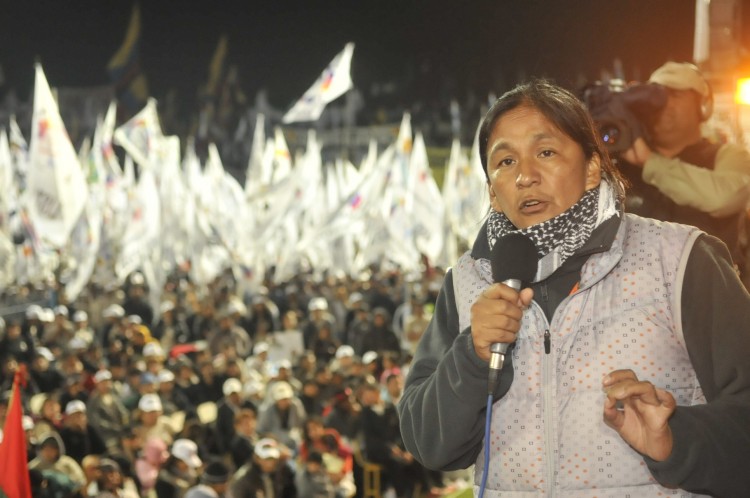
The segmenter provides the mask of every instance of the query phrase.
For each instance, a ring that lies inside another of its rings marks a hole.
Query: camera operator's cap
[[[695,65],[688,63],[682,63],[670,61],[661,66],[652,73],[649,79],[649,83],[656,83],[665,87],[680,90],[694,90],[704,98],[710,97],[710,89],[706,80]]]
[[[175,457],[184,462],[189,466],[193,468],[198,468],[203,464],[198,454],[198,448],[196,443],[192,440],[182,438],[184,439],[178,439],[173,442],[171,450],[171,454]]]
[[[263,438],[257,442],[254,449],[254,453],[261,459],[276,459],[280,458],[281,454],[276,441],[270,438]]]
[[[233,393],[242,393],[242,384],[240,380],[236,378],[229,378],[223,383],[222,390],[224,395],[228,396]]]
[[[80,400],[73,400],[68,402],[65,408],[65,415],[71,415],[75,413],[82,412],[86,413],[86,406],[84,402]]]

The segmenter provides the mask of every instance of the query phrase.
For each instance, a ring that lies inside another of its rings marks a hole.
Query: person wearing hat
[[[234,430],[234,436],[230,442],[228,451],[235,468],[239,468],[252,458],[253,449],[259,437],[257,430],[257,413],[255,409],[251,408],[241,408],[235,415],[233,422]]]
[[[333,337],[333,331],[336,330],[336,324],[334,316],[328,310],[328,303],[325,297],[320,296],[310,299],[308,306],[308,312],[307,319],[301,325],[301,329],[303,338],[303,342],[305,349],[310,349],[314,339],[318,336],[318,332],[323,326],[327,326]]]
[[[164,368],[157,373],[158,390],[157,392],[162,402],[164,414],[171,415],[177,412],[189,410],[192,405],[185,395],[184,391],[175,388],[176,384],[176,379],[174,374],[170,369]]]
[[[232,439],[235,435],[234,424],[234,420],[235,416],[243,406],[243,387],[242,383],[239,379],[232,377],[224,381],[222,389],[223,394],[223,398],[218,401],[217,406],[217,415],[215,425],[218,446],[221,453],[226,452]]]
[[[230,476],[229,470],[225,464],[219,460],[215,460],[206,465],[200,479],[200,483],[187,491],[184,498],[219,498],[223,497],[228,487],[228,483]]]
[[[95,496],[98,498],[137,498],[140,496],[136,487],[132,479],[125,477],[122,467],[117,461],[111,458],[102,458],[99,462],[99,466],[100,476],[96,483]]]
[[[260,408],[258,420],[258,432],[262,434],[269,434],[274,436],[279,442],[293,449],[297,448],[301,440],[303,425],[307,415],[301,401],[297,398],[291,385],[285,381],[278,381],[273,383],[269,391],[270,402],[265,404]]]
[[[644,216],[696,226],[704,231],[721,239],[728,247],[735,263],[744,270],[744,255],[740,244],[745,220],[746,205],[750,199],[750,153],[740,144],[713,142],[704,136],[702,126],[712,115],[713,101],[711,86],[699,69],[692,64],[669,61],[655,70],[648,82],[663,86],[667,92],[667,101],[663,109],[646,124],[650,134],[649,142],[641,138],[636,139],[632,147],[622,155],[621,169],[631,184],[625,210]]]
[[[203,462],[198,454],[198,446],[192,439],[180,438],[172,443],[169,457],[159,472],[154,489],[158,498],[182,498],[187,490],[197,484],[200,470],[203,466]]]
[[[145,495],[149,493],[154,487],[160,470],[169,458],[168,446],[161,438],[151,438],[144,443],[140,454],[134,463],[134,469],[140,485],[141,492]]]
[[[86,404],[79,400],[73,400],[68,403],[64,412],[63,424],[59,432],[60,437],[66,448],[66,454],[81,464],[83,460],[87,455],[104,453],[107,449],[104,441],[97,430],[88,421]]]
[[[101,436],[108,450],[115,450],[119,445],[123,429],[130,422],[130,414],[120,398],[113,393],[113,378],[111,372],[106,369],[100,369],[94,375],[94,389],[86,405],[89,422]]]
[[[297,496],[295,481],[295,473],[291,466],[286,463],[290,457],[289,449],[284,447],[279,442],[272,438],[263,438],[255,444],[252,460],[248,462],[237,470],[230,482],[230,488],[232,496],[237,497],[263,496],[281,498],[289,498]]]
[[[136,315],[140,317],[144,325],[149,326],[153,325],[154,315],[154,310],[148,300],[148,291],[144,276],[139,272],[134,272],[130,277],[126,283],[126,298],[122,305],[126,315]]]
[[[65,378],[59,370],[53,365],[55,358],[52,352],[47,347],[37,347],[34,352],[34,355],[29,373],[41,392],[53,392],[61,388],[65,383]]]
[[[161,401],[158,395],[154,393],[149,393],[142,396],[138,402],[137,417],[137,422],[134,429],[139,433],[143,441],[147,441],[151,438],[161,438],[165,443],[170,444],[173,440],[177,429],[171,425],[168,418],[163,415],[163,409]]]
[[[72,458],[65,453],[65,446],[60,437],[57,433],[47,433],[40,438],[36,457],[27,464],[29,469],[36,469],[40,471],[53,471],[67,476],[75,483],[78,488],[82,487],[86,481],[85,475],[80,465]]]

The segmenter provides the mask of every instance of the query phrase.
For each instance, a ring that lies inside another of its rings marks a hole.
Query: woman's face
[[[523,105],[505,113],[496,122],[487,143],[487,170],[489,181],[489,191],[492,208],[497,212],[504,213],[517,229],[523,229],[548,220],[564,212],[580,200],[584,192],[597,186],[601,180],[600,159],[596,154],[590,160],[586,160],[581,146],[561,131],[535,107]]]

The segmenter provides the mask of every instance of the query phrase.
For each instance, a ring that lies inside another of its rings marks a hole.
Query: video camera
[[[623,81],[615,79],[607,83],[597,82],[585,86],[581,93],[582,100],[589,111],[604,143],[611,156],[615,157],[629,148],[637,138],[642,137],[648,141],[648,131],[644,123],[657,114],[666,105],[667,97],[667,90],[660,85],[652,83],[635,83],[627,84]]]

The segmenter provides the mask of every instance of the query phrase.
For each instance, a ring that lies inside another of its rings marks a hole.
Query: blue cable
[[[487,403],[485,427],[485,435],[484,439],[485,443],[485,451],[483,472],[478,497],[483,498],[489,468],[490,454],[490,428],[492,415],[493,395],[489,393]]]

